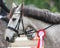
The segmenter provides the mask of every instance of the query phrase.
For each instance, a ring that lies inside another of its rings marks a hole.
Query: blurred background
[[[15,2],[17,5],[23,2],[27,5],[35,6],[42,9],[48,9],[52,12],[60,12],[60,0],[5,0],[5,2],[8,7],[8,8],[12,8],[11,7],[12,2]],[[9,4],[9,5],[8,6],[8,4]]]

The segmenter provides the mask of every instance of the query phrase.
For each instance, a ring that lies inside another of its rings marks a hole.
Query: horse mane
[[[47,23],[54,24],[60,24],[60,14],[58,13],[52,13],[48,10],[46,9],[42,9],[35,7],[24,6],[23,9],[24,16],[31,17],[42,21]]]

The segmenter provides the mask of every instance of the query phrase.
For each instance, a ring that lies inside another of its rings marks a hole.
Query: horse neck
[[[29,18],[33,23],[34,24],[39,28],[37,29],[43,29],[51,25],[40,20],[32,19],[34,18]]]

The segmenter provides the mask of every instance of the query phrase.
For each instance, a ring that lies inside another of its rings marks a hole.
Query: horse
[[[59,48],[60,47],[60,38],[59,38],[59,35],[60,35],[60,30],[59,29],[60,28],[60,24],[56,24],[45,30],[46,31],[46,36],[44,40],[45,41],[45,48]],[[32,18],[29,18],[37,28],[39,30],[39,29],[43,29],[51,25],[51,24],[49,24],[40,20],[32,19]],[[7,28],[5,32],[5,40],[6,40],[6,37],[12,37],[15,32]],[[8,24],[8,26],[15,26],[13,24],[16,24],[16,22],[14,23],[13,22],[11,23],[12,20],[12,18],[10,20]],[[10,36],[10,35],[12,35]],[[14,40],[12,39],[12,40]],[[15,15],[16,15],[16,14]],[[13,16],[12,17],[13,17]],[[18,16],[19,17],[19,16]],[[17,18],[17,17],[16,18]],[[13,24],[12,23],[13,23]]]
[[[30,30],[29,28],[34,29],[30,31],[33,32],[37,31],[37,27],[32,23],[32,21],[30,21],[29,18],[21,15],[20,15],[21,13],[20,11],[22,10],[20,8],[21,8],[21,4],[19,6],[14,8],[14,11],[11,13],[12,15],[7,26],[7,29],[5,30],[5,40],[7,40],[8,42],[14,42],[15,38],[21,34],[26,34],[26,32],[27,30]],[[30,33],[29,34],[31,34],[31,36],[30,39],[33,39],[34,37],[33,33],[32,34]],[[24,25],[22,24],[22,20],[19,22],[19,19],[23,19],[23,23],[24,23]],[[19,27],[16,27],[17,24]],[[25,27],[23,28],[22,25]],[[19,28],[18,30],[15,29]],[[24,30],[26,30],[25,32]],[[22,18],[21,17],[22,16]],[[25,29],[23,30],[23,29]],[[18,24],[19,24],[19,25]],[[15,27],[16,27],[16,28]]]

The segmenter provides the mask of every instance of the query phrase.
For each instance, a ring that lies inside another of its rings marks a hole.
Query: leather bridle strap
[[[23,4],[24,6],[23,2],[21,6],[21,12],[20,10],[21,14],[20,12],[22,23],[23,31],[25,34],[24,24],[22,14],[23,16]]]
[[[11,31],[15,31],[18,35],[18,30],[16,30],[16,29],[9,26],[6,28],[13,30]]]

